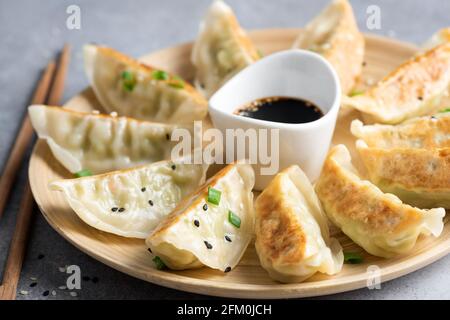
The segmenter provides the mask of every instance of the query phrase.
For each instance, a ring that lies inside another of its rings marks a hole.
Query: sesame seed
[[[60,267],[58,268],[59,272],[64,273],[66,272],[66,267]]]
[[[152,248],[148,248],[148,251],[152,254],[153,254],[152,250],[150,249]]]
[[[212,249],[213,247],[208,241],[204,241],[204,243],[207,249]]]
[[[145,186],[144,188],[143,186],[141,189],[141,192],[145,192],[146,190]]]
[[[66,290],[67,288],[67,287],[63,285],[64,286],[59,286],[58,289],[61,290]]]
[[[116,112],[112,112],[111,111],[110,116],[115,117],[119,116],[118,115],[118,113]]]
[[[367,64],[367,62],[363,61],[362,65],[364,68]]]
[[[57,294],[55,290],[52,290],[51,294],[52,296],[56,296],[56,294]]]
[[[33,287],[35,287],[37,284],[37,282],[33,282],[28,286]]]
[[[208,210],[208,205],[205,203],[203,206],[203,210],[206,211]]]
[[[153,206],[154,204],[152,200],[149,200],[148,202],[150,206]]]
[[[44,258],[46,256],[43,254],[39,254],[37,258],[40,260]]]
[[[231,238],[229,236],[225,235],[225,240],[229,242],[232,242]]]
[[[29,292],[26,290],[21,290],[20,293],[22,295],[28,295]]]
[[[170,140],[170,136],[167,132],[166,136],[166,140]]]
[[[423,100],[423,97],[421,96],[420,95],[417,99],[421,101]]]
[[[44,296],[48,296],[50,294],[49,290],[47,290],[43,292],[42,295]]]
[[[96,114],[96,115],[100,114],[100,111],[98,110],[92,110],[92,114]]]
[[[171,166],[172,170],[176,170],[176,165],[174,164]]]
[[[75,297],[77,297],[77,293],[75,292],[70,292],[70,296]]]
[[[198,220],[194,220],[194,224],[197,228],[198,227],[200,226],[200,222]]]
[[[115,207],[111,208],[112,213],[113,212],[115,212],[119,209],[116,207]]]
[[[35,277],[30,277],[30,280],[33,281],[37,281],[37,278]]]
[[[226,273],[230,272],[231,271],[231,267],[227,267],[224,271]]]
[[[123,207],[119,209],[118,212],[122,212],[125,211],[125,207],[124,209]]]

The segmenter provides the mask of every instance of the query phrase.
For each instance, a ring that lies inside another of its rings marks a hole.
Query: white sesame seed
[[[58,268],[59,272],[65,273],[66,271],[66,267],[60,267]]]
[[[25,290],[21,290],[20,293],[22,295],[28,295],[29,292]]]
[[[56,294],[57,294],[55,290],[52,290],[51,294],[52,296],[56,296]]]
[[[111,111],[110,116],[115,117],[119,116],[118,115],[118,113],[116,112],[112,112]]]
[[[66,290],[68,288],[65,286],[59,286],[58,289],[62,290]]]
[[[92,110],[92,114],[100,114],[100,111],[98,110]]]
[[[70,294],[72,297],[76,297],[77,295],[77,293],[75,292],[70,292]]]
[[[30,277],[30,280],[33,281],[37,281],[37,278],[35,277]]]

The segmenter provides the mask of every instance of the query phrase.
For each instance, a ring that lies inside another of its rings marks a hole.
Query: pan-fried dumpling
[[[377,185],[382,191],[396,194],[403,202],[422,208],[428,208],[439,207],[450,208],[450,148],[433,149],[413,148],[395,148],[387,149],[368,147],[366,143],[362,140],[358,140],[356,146],[369,175],[371,181]]]
[[[29,113],[32,124],[39,137],[46,140],[54,156],[65,168],[74,173],[87,169],[93,173],[100,173],[163,160],[171,159],[171,150],[175,143],[170,140],[171,132],[178,127],[174,125],[154,123],[136,120],[129,118],[78,112],[66,109],[41,105],[34,105],[29,107]]]
[[[255,227],[256,239],[255,245],[261,264],[273,279],[286,283],[303,281],[317,272],[325,273],[331,275],[338,273],[342,268],[344,258],[342,248],[337,240],[329,237],[329,233],[327,219],[321,207],[314,190],[308,179],[298,166],[292,166],[278,173],[257,199],[255,205],[256,223]]]
[[[397,125],[383,125],[379,124],[369,125],[364,125],[360,120],[354,120],[351,125],[351,131],[353,135],[360,139],[364,140],[369,147],[389,149],[392,148],[420,148],[429,149],[450,147],[450,113],[439,113],[432,116],[418,117]]]
[[[308,24],[295,41],[293,48],[307,49],[318,53],[324,56],[335,68],[340,79],[341,86],[343,93],[349,93],[354,86],[357,79],[361,74],[364,55],[365,40],[363,36],[359,31],[350,3],[346,0],[333,0],[329,6],[320,14]]]
[[[120,115],[127,116],[142,120],[170,123],[187,123],[203,119],[207,112],[207,101],[189,84],[178,77],[150,66],[142,64],[110,48],[87,44],[84,48],[85,70],[92,87],[99,101],[107,112],[116,112]]]
[[[387,258],[409,252],[414,246],[420,234],[439,236],[443,229],[443,219],[446,211],[442,208],[427,210],[415,208],[402,203],[400,199],[392,194],[384,193],[369,181],[362,180],[351,163],[351,156],[344,145],[336,145],[330,152],[326,160],[321,174],[316,184],[316,192],[329,219],[357,244],[373,255]]]
[[[159,257],[169,268],[179,270],[200,267],[204,265],[221,271],[228,272],[237,265],[254,234],[253,196],[252,191],[254,184],[254,172],[250,165],[239,162],[227,166],[208,181],[198,190],[183,201],[177,207],[152,233],[146,241],[153,254]]]
[[[446,42],[450,42],[450,26],[449,28],[445,28],[440,30],[431,37],[426,43],[423,47],[425,48],[423,49],[430,49],[435,47]]]
[[[231,8],[220,0],[215,0],[210,7],[204,20],[201,24],[199,35],[193,47],[191,60],[196,69],[196,78],[195,82],[197,89],[203,93],[206,97],[210,97],[220,86],[239,71],[255,61],[259,58],[259,54],[244,31],[240,26]]]
[[[162,220],[173,210],[180,201],[204,182],[207,166],[203,165],[184,164],[181,159],[176,161],[163,161],[139,167],[112,172],[100,175],[54,181],[50,185],[51,189],[61,191],[71,207],[84,222],[97,229],[125,237],[140,238],[146,238],[158,224]]]
[[[363,113],[367,120],[382,123],[395,124],[416,116],[420,116],[433,113],[440,107],[440,103],[443,96],[447,95],[450,83],[450,42],[446,42],[424,53],[418,55],[402,65],[393,72],[363,94],[352,97],[343,97],[343,106],[355,108]]]

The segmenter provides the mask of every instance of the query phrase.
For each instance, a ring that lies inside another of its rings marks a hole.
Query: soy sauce
[[[317,120],[323,116],[323,113],[319,107],[309,101],[301,99],[286,97],[268,97],[256,100],[241,107],[236,110],[235,114],[251,118],[268,121],[284,123],[290,123],[294,124],[311,122]]]

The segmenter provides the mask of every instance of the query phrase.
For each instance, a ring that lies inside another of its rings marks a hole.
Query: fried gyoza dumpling
[[[71,207],[84,222],[97,229],[125,237],[140,238],[146,238],[150,233],[176,206],[180,201],[204,182],[207,166],[201,165],[186,164],[176,161],[163,161],[139,167],[107,173],[100,175],[54,181],[50,185],[51,189],[61,191]]]
[[[382,148],[386,149],[395,148],[420,148],[429,149],[450,147],[450,112],[444,112],[430,116],[414,118],[401,124],[395,125],[382,125],[378,124],[372,125],[364,125],[360,120],[354,120],[351,125],[351,131],[353,135],[360,139],[364,140],[369,147]]]
[[[381,190],[395,194],[403,201],[412,205],[423,208],[441,207],[450,208],[450,113],[440,113],[433,116],[415,118],[398,125],[364,125],[358,119],[352,122],[351,130],[354,135],[362,140],[357,140],[357,148],[368,172],[370,180],[378,186]]]
[[[300,282],[308,278],[317,272],[325,273],[331,275],[338,273],[342,269],[343,261],[343,255],[342,248],[337,240],[329,237],[327,219],[321,207],[314,190],[308,179],[298,166],[292,166],[278,173],[257,199],[255,205],[256,223],[255,227],[256,237],[255,245],[261,264],[273,279],[283,282]]]
[[[420,116],[434,113],[439,108],[442,97],[448,93],[450,82],[450,41],[436,47],[424,53],[421,53],[399,67],[393,72],[363,94],[352,97],[343,97],[343,106],[355,108],[363,113],[367,120],[382,123],[395,124],[416,116]]]
[[[397,255],[407,253],[413,248],[420,234],[439,236],[443,229],[443,219],[446,210],[442,208],[427,210],[418,209],[402,203],[400,199],[393,194],[385,193],[368,181],[361,179],[352,164],[350,154],[344,145],[336,145],[330,152],[326,160],[321,174],[316,185],[316,192],[329,219],[357,244],[373,255],[387,258]]]
[[[450,208],[450,148],[435,149],[409,148],[397,148],[385,149],[369,147],[363,140],[357,140],[357,149],[368,172],[371,181],[377,185],[382,191],[396,194],[403,202],[422,208],[428,208],[439,207]]]
[[[171,269],[186,269],[206,266],[228,272],[237,265],[254,234],[253,196],[252,191],[254,184],[254,173],[251,165],[240,163],[235,163],[229,165],[214,176],[199,189],[184,200],[152,233],[146,241],[153,254],[158,257]]]
[[[30,120],[39,137],[45,139],[55,157],[65,168],[74,173],[87,169],[93,173],[99,173],[170,159],[172,148],[176,142],[171,142],[170,138],[172,131],[179,126],[140,121],[129,118],[78,112],[66,109],[41,105],[34,105],[29,107]]]
[[[306,26],[294,43],[293,48],[297,48],[311,50],[324,56],[335,68],[340,79],[341,86],[343,93],[349,93],[355,84],[356,80],[361,74],[364,55],[365,40],[363,36],[359,31],[350,3],[346,0],[333,0],[329,6]]]
[[[446,42],[450,42],[450,26],[449,28],[445,28],[440,30],[431,37],[426,43],[423,47],[425,48],[423,49],[430,49]]]
[[[231,8],[220,0],[215,0],[210,7],[204,20],[201,24],[199,35],[194,45],[191,59],[193,64],[196,68],[196,78],[195,82],[197,89],[203,93],[206,97],[210,97],[220,86],[239,71],[255,61],[259,58],[259,54],[244,31],[240,26]]]
[[[207,112],[207,101],[189,84],[178,77],[139,62],[110,48],[93,45],[86,45],[84,49],[85,69],[87,76],[96,95],[103,108],[109,112],[116,112],[120,115],[132,117],[137,119],[167,123],[187,123],[203,119]]]

